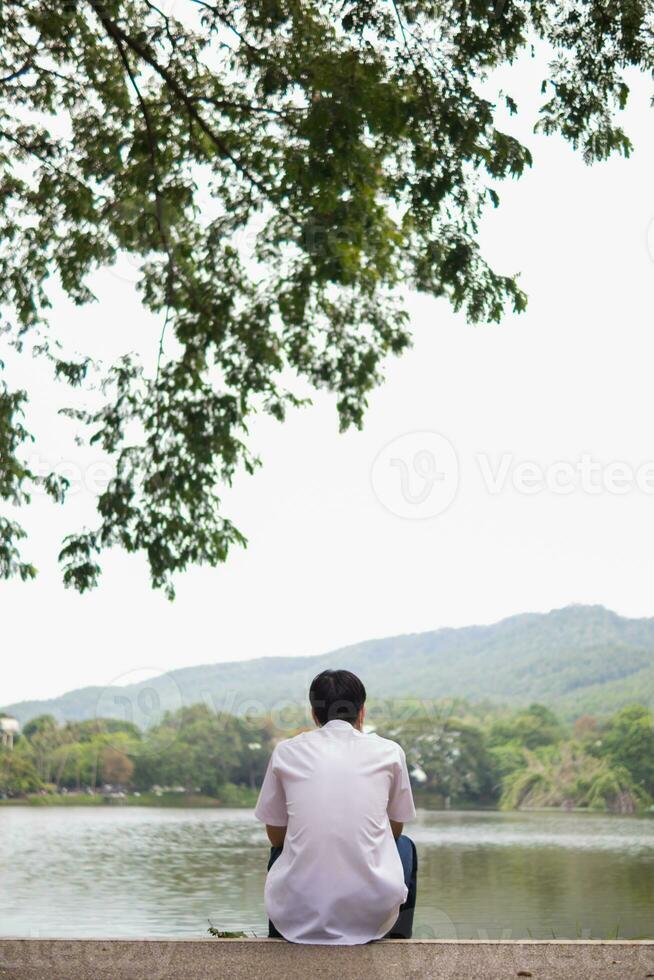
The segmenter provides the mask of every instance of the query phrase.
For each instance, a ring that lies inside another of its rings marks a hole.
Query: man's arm
[[[286,802],[284,789],[275,763],[277,748],[273,752],[269,761],[255,810],[255,817],[265,824],[268,838],[272,845],[276,847],[282,847],[286,832],[286,825],[288,818]]]
[[[287,826],[277,826],[266,824],[266,831],[271,845],[275,847],[283,847],[283,845],[286,834]]]
[[[392,770],[392,777],[387,810],[390,824],[394,838],[397,840],[403,831],[404,822],[414,819],[416,815],[411,789],[405,754],[401,747],[397,745],[398,755]]]

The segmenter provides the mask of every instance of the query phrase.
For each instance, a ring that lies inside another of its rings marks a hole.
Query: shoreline
[[[71,807],[145,807],[183,809],[254,809],[259,791],[244,789],[237,799],[230,793],[225,800],[197,793],[188,794],[176,793],[151,793],[129,794],[122,798],[113,798],[97,794],[80,793],[54,794],[32,794],[22,797],[0,799],[0,807],[50,808]],[[654,809],[640,810],[632,814],[627,814],[582,807],[569,808],[553,807],[524,808],[513,810],[504,810],[498,807],[480,805],[473,807],[463,804],[456,804],[446,808],[423,798],[416,801],[417,808],[435,812],[524,813],[565,813],[598,815],[616,817],[654,817]]]
[[[109,807],[136,806],[185,809],[189,808],[216,809],[252,809],[256,802],[256,794],[253,800],[248,798],[222,800],[202,794],[190,794],[172,793],[168,794],[142,793],[138,795],[130,794],[122,798],[111,798],[101,794],[75,793],[66,794],[32,794],[22,797],[0,799],[0,807],[50,807],[54,808],[71,806],[86,807]]]

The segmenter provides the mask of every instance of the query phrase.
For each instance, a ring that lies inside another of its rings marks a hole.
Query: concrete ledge
[[[210,980],[254,980],[276,978],[283,980],[414,980],[507,980],[514,977],[531,977],[535,980],[643,980],[654,975],[654,941],[386,941],[355,947],[301,946],[278,940],[257,939],[249,940],[124,940],[0,939],[0,979],[5,980]]]

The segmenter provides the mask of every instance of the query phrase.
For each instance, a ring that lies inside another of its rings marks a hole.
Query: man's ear
[[[358,723],[358,727],[362,729],[365,720],[366,714],[366,707],[364,703],[361,708],[358,717],[357,721]]]
[[[320,723],[316,715],[314,710],[312,709],[311,713],[313,721],[317,727],[321,727]]]

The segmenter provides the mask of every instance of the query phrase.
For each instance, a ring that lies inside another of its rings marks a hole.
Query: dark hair
[[[309,693],[309,698],[311,706],[320,725],[323,725],[329,721],[339,719],[354,723],[366,699],[366,691],[364,685],[356,675],[349,671],[342,669],[340,670],[324,670],[315,677],[311,683]]]

